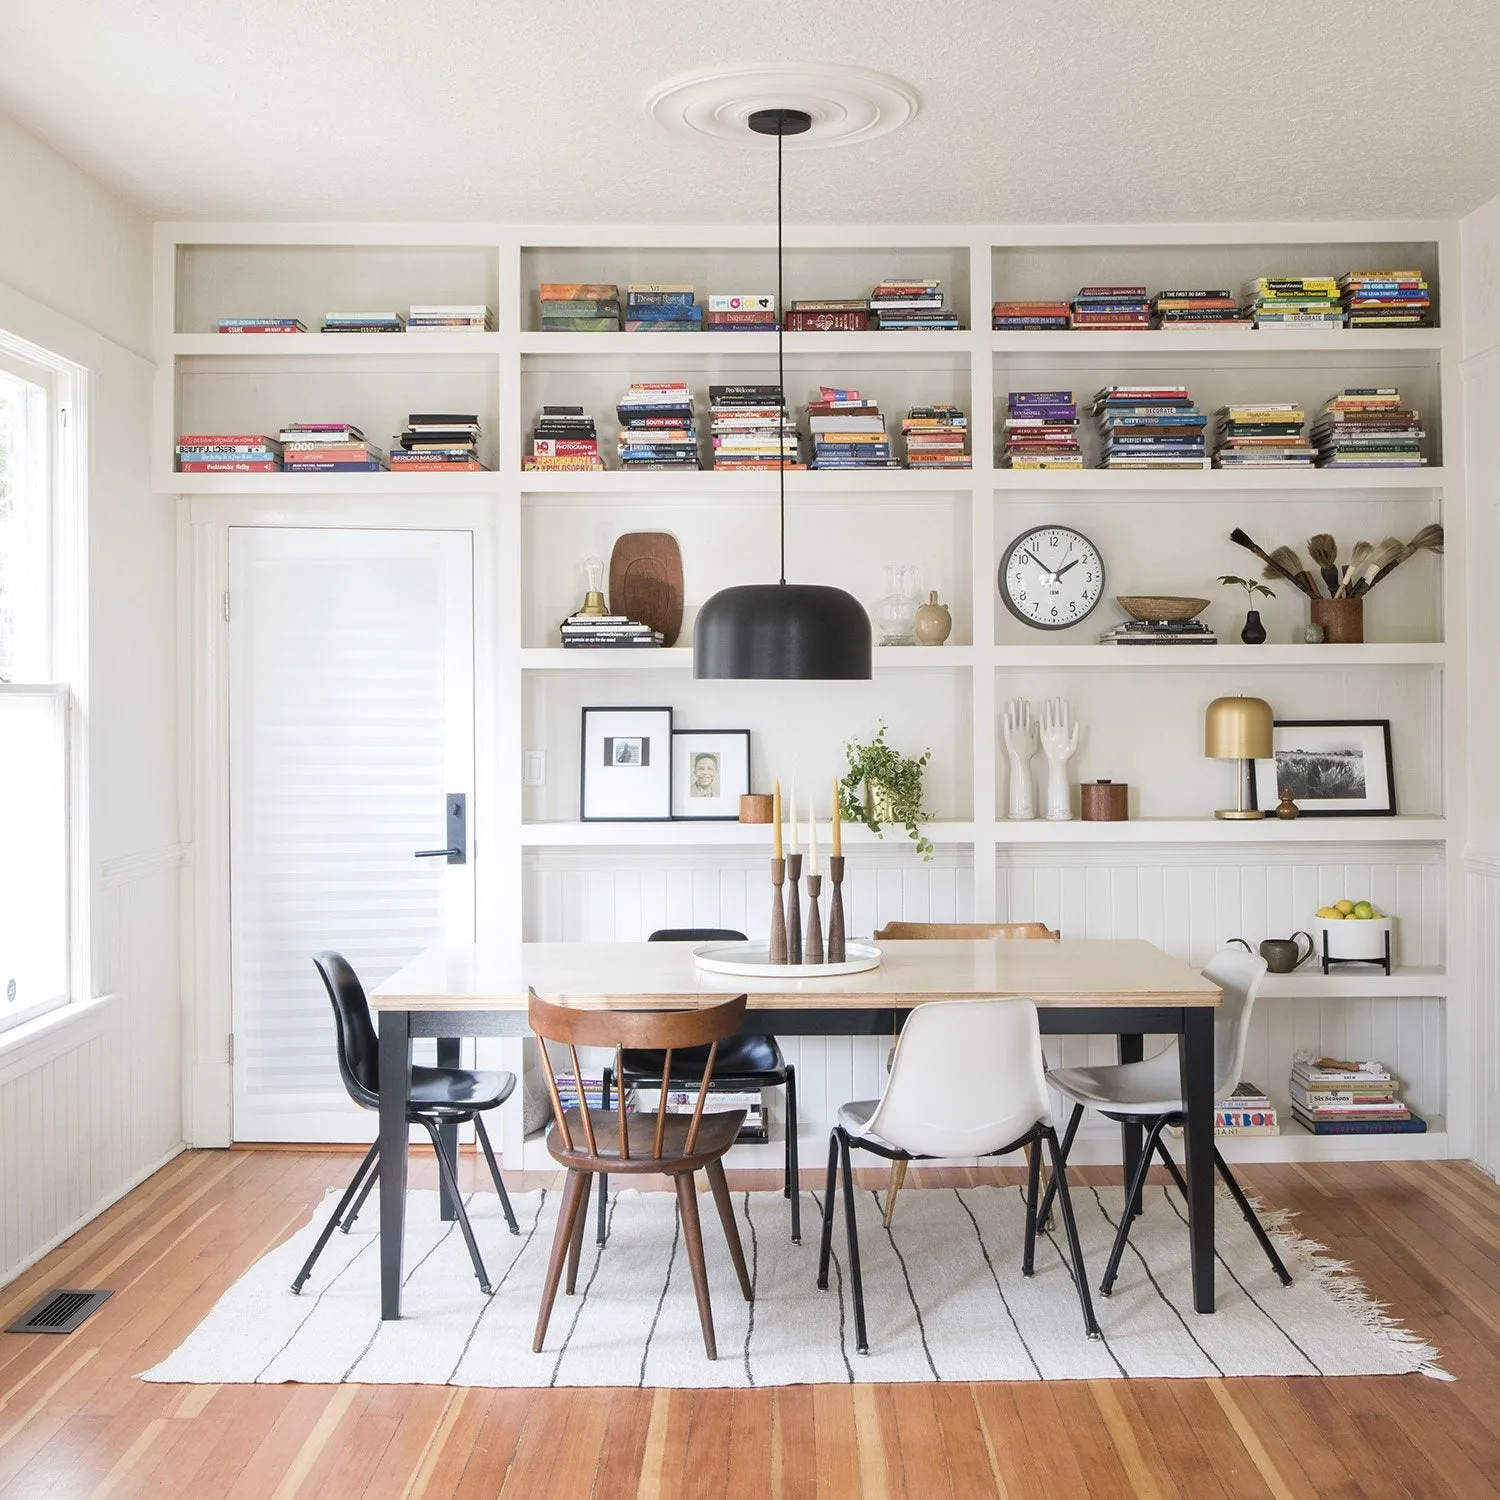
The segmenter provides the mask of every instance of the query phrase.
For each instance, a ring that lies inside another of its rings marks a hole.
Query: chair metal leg
[[[543,1288],[533,1340],[533,1353],[541,1352],[566,1257],[571,1243],[575,1216],[586,1212],[589,1183],[588,1174],[569,1170],[564,1188]]]
[[[786,1133],[786,1156],[787,1194],[790,1198],[791,1210],[792,1243],[801,1244],[798,1121],[795,1067],[789,1063],[786,1068],[786,1092],[787,1110]]]
[[[299,1294],[328,1240],[340,1222],[348,1205],[359,1189],[368,1171],[373,1181],[378,1175],[374,1169],[378,1158],[379,1144],[378,1139],[369,1149],[341,1198],[333,1214],[325,1226],[306,1261],[291,1285],[292,1294]]]
[[[1023,1275],[1030,1277],[1034,1272],[1034,1257],[1036,1237],[1039,1219],[1038,1210],[1038,1198],[1040,1179],[1040,1141],[1034,1139],[1027,1154],[1028,1166],[1028,1177],[1026,1201],[1026,1215],[1022,1270]],[[1055,1182],[1055,1176],[1049,1183],[1048,1191],[1051,1196]]]
[[[346,1234],[350,1232],[369,1195],[379,1182],[379,1171],[373,1166],[366,1173],[364,1183],[352,1207],[344,1217],[340,1230]]]
[[[601,1247],[605,1246],[607,1235],[608,1173],[597,1173],[598,1182],[597,1186],[598,1194],[596,1243]],[[601,1072],[601,1115],[609,1114],[613,1070],[606,1065]],[[658,1108],[664,1107],[664,1101],[659,1101]],[[621,1088],[625,1087],[622,1079]]]
[[[1165,1165],[1173,1182],[1186,1201],[1187,1193],[1186,1181],[1167,1147],[1163,1135],[1158,1135],[1156,1139],[1156,1151],[1159,1158]]]
[[[519,1229],[488,1135],[480,1115],[476,1113],[474,1119],[476,1133],[496,1188],[502,1210],[511,1234],[518,1235]]]
[[[1067,1162],[1084,1110],[1084,1105],[1075,1103],[1060,1146],[1063,1162]],[[1039,1208],[1038,1221],[1043,1229],[1051,1227],[1051,1210],[1056,1192],[1055,1182],[1049,1180]]]
[[[1267,1256],[1274,1271],[1285,1287],[1292,1285],[1293,1279],[1285,1267],[1270,1238],[1219,1151],[1215,1148],[1215,1163],[1230,1192]]]
[[[1066,1170],[1056,1133],[1049,1127],[1042,1133],[1048,1143],[1053,1164],[1053,1179],[1057,1186],[1057,1194],[1061,1209],[1072,1263],[1071,1270],[1081,1305],[1087,1336],[1095,1340],[1102,1336],[1094,1314],[1083,1257],[1065,1174]],[[1036,1155],[1041,1155],[1039,1145]],[[1122,1222],[1128,1223],[1128,1217]]]
[[[837,1184],[838,1144],[837,1131],[830,1133],[828,1162],[825,1184],[817,1285],[820,1290],[827,1290],[834,1214],[834,1202]]]
[[[753,1287],[745,1258],[733,1205],[721,1159],[715,1159],[706,1165],[705,1170],[721,1221],[730,1253],[745,1301],[753,1301]]]
[[[676,1175],[674,1180],[680,1212],[683,1241],[692,1276],[706,1354],[710,1360],[716,1360],[716,1343],[698,1207],[694,1172],[684,1172]]]
[[[843,1187],[850,1274],[855,1316],[856,1344],[858,1352],[868,1354],[869,1350],[865,1315],[856,1218],[856,1201],[850,1160],[848,1136],[841,1126],[836,1128],[843,1175]]]
[[[451,1195],[459,1225],[467,1246],[480,1288],[485,1295],[492,1295],[492,1288],[467,1214],[454,1170],[443,1148],[438,1125],[424,1117],[418,1117],[432,1139],[442,1177]]]
[[[1160,1117],[1152,1123],[1144,1144],[1133,1180],[1128,1188],[1115,1239],[1100,1289],[1103,1296],[1110,1296],[1126,1246],[1132,1221],[1136,1214],[1136,1205],[1142,1197],[1152,1158],[1161,1133],[1167,1122],[1167,1117]]]

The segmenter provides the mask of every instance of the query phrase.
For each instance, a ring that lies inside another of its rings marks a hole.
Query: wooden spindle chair
[[[668,1010],[582,1009],[548,1002],[529,991],[529,1027],[539,1040],[553,1115],[546,1146],[567,1175],[535,1331],[533,1350],[540,1353],[566,1258],[566,1293],[574,1293],[593,1178],[597,1174],[665,1173],[674,1180],[681,1219],[683,1241],[691,1270],[706,1353],[716,1359],[716,1346],[698,1208],[695,1172],[702,1167],[712,1191],[744,1298],[754,1298],[722,1163],[745,1118],[744,1111],[704,1112],[718,1043],[739,1031],[746,1007],[745,995],[699,1009]],[[615,1077],[620,1077],[623,1051],[661,1048],[665,1054],[658,1109],[653,1113],[636,1113],[628,1107],[629,1091],[622,1089],[615,1110],[591,1109],[585,1096],[578,1047],[611,1047],[615,1054]],[[708,1051],[692,1114],[669,1114],[665,1108],[674,1050],[706,1046]],[[547,1043],[567,1046],[578,1104],[564,1109]]]

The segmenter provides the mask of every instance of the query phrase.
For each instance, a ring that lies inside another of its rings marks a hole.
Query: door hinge
[[[230,595],[229,591],[225,591],[223,595],[223,618],[225,622],[229,622],[231,617],[230,608]]]
[[[231,1032],[226,1034],[225,1055],[225,1060],[227,1064],[233,1064],[234,1060],[235,1044],[234,1034]]]

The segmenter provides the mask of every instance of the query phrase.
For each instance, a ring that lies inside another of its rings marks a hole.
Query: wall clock
[[[1019,535],[1004,552],[999,573],[999,589],[1007,607],[1015,617],[1031,627],[1050,630],[1068,628],[1088,616],[1104,595],[1105,572],[1101,555],[1092,542],[1075,529],[1059,526],[1040,526]]]

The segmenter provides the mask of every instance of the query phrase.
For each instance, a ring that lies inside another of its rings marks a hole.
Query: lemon
[[[1347,917],[1355,911],[1355,903],[1347,898],[1334,903],[1338,911],[1343,915]]]
[[[1317,910],[1316,917],[1327,920],[1342,920],[1345,915],[1334,906],[1326,906]]]

